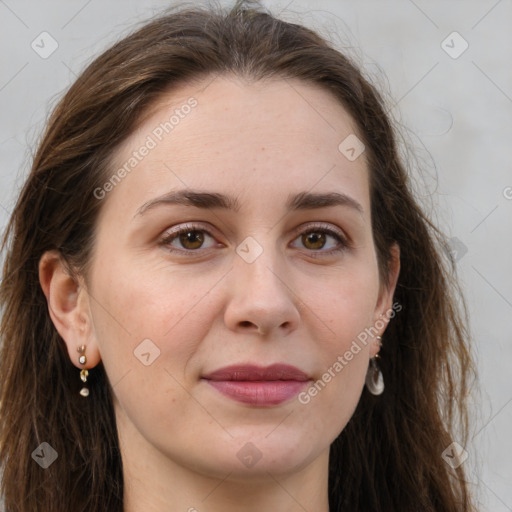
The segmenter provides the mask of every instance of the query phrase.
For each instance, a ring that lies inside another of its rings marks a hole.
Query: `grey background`
[[[263,3],[275,13],[290,21],[301,22],[322,32],[337,44],[351,47],[350,53],[388,98],[391,111],[424,171],[413,171],[417,192],[438,223],[452,238],[452,247],[458,250],[458,269],[468,302],[476,357],[482,391],[474,400],[472,441],[465,448],[469,456],[465,462],[477,491],[481,511],[512,511],[512,437],[512,387],[510,383],[512,298],[510,263],[512,259],[512,160],[509,153],[512,139],[512,4],[510,0],[450,1],[395,0],[391,1],[292,1]],[[28,171],[30,159],[51,107],[89,61],[138,22],[172,4],[163,1],[37,0],[0,0],[0,110],[3,119],[0,128],[0,226],[3,230],[13,206],[17,192]],[[58,49],[47,58],[43,58],[30,46],[45,30],[57,41]],[[455,59],[444,50],[459,53],[464,40],[449,35],[456,30],[470,47]]]

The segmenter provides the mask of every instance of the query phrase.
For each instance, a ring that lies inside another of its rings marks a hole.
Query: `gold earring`
[[[86,347],[85,345],[82,345],[77,348],[77,351],[81,354],[79,357],[79,364],[84,365],[86,364],[87,360],[85,353]],[[80,375],[81,380],[85,383],[87,382],[88,370],[84,368],[81,370]],[[87,397],[89,394],[89,389],[84,386],[80,391],[80,396]]]

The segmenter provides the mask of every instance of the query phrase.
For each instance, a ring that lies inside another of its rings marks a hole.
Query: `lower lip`
[[[224,395],[236,401],[248,404],[264,406],[267,405],[276,405],[284,402],[297,395],[306,385],[308,381],[285,381],[281,380],[275,381],[219,381],[207,380],[208,384]]]

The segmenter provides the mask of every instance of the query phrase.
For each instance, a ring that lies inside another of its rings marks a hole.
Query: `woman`
[[[466,397],[472,365],[464,319],[457,307],[456,285],[440,251],[442,237],[414,201],[381,97],[350,61],[309,29],[279,20],[246,2],[238,2],[230,12],[184,8],[157,18],[106,51],[84,71],[54,110],[9,224],[2,247],[7,251],[2,286],[1,429],[2,491],[7,511],[269,511],[474,511],[460,452],[467,439]]]

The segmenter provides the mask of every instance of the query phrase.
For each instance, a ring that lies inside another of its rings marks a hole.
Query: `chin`
[[[248,432],[241,429],[236,433],[230,432],[234,436],[224,443],[211,443],[207,453],[201,450],[196,456],[201,458],[199,462],[203,469],[201,472],[217,477],[223,478],[230,473],[230,479],[245,481],[257,479],[268,480],[269,473],[276,477],[294,473],[300,471],[321,455],[326,448],[321,441],[326,436],[313,436],[312,433],[298,432],[294,435],[289,429],[279,432],[279,427],[273,427],[275,431],[266,427],[260,432],[254,431]]]

